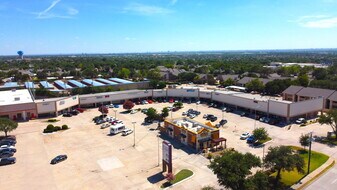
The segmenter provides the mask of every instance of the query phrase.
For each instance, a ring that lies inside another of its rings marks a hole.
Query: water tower
[[[24,55],[23,50],[22,52],[21,50],[16,53],[18,54],[20,59],[23,59],[23,53]]]

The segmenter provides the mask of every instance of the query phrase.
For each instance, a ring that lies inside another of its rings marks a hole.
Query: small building
[[[300,86],[296,86],[292,85],[291,86],[287,88],[287,89],[282,92],[283,100],[285,100],[293,102],[297,102],[297,98],[296,94],[305,87]]]
[[[160,129],[161,132],[169,136],[169,137],[178,141],[185,145],[190,147],[197,151],[213,147],[223,143],[227,139],[220,138],[219,129],[215,127],[210,123],[203,124],[185,117],[181,117],[183,118],[170,119],[164,120],[164,125]]]
[[[329,108],[332,109],[337,109],[337,92],[336,90],[333,94],[328,97]]]
[[[229,75],[219,75],[217,76],[217,80],[220,80],[218,81],[223,82],[229,79],[230,78],[234,80],[235,81],[237,81],[239,79],[239,75],[233,75],[227,74]]]
[[[13,120],[22,121],[28,120],[37,116],[37,111],[36,106],[32,97],[29,91],[30,90],[24,89],[18,90],[12,89],[14,90],[6,91],[1,91],[0,94],[0,117],[5,117]]]

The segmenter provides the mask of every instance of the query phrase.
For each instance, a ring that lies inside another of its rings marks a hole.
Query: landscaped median
[[[192,170],[184,169],[180,171],[174,176],[171,177],[174,178],[170,181],[168,181],[161,185],[161,188],[166,188],[174,185],[175,184],[176,184],[192,176],[193,174]]]
[[[293,185],[303,178],[307,173],[306,173],[308,169],[308,150],[304,150],[304,149],[299,147],[291,146],[292,149],[297,151],[302,158],[304,159],[305,163],[305,167],[303,168],[305,172],[303,175],[303,173],[299,173],[295,168],[294,170],[289,172],[287,171],[281,171],[281,182],[288,186],[292,186]],[[310,172],[310,173],[317,169],[318,168],[326,162],[329,158],[330,157],[326,155],[318,152],[312,151],[311,152]],[[276,176],[276,172],[271,175],[272,176]]]

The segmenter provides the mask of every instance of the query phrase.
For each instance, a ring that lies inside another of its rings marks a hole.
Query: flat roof
[[[50,83],[46,81],[40,81],[40,84],[44,87],[42,88],[50,89],[54,89],[55,87]]]
[[[82,82],[86,83],[84,84],[95,86],[95,87],[100,86],[105,86],[105,84],[95,81],[91,79],[83,79]]]
[[[89,94],[79,95],[79,98],[85,98],[89,97],[102,96],[108,95],[121,94],[126,94],[131,93],[142,92],[146,90],[124,90],[126,91],[121,91],[107,92],[101,93]]]
[[[65,82],[60,80],[57,80],[53,82],[61,88],[64,89],[69,89],[73,88],[70,86]]]
[[[75,86],[81,88],[86,87],[88,86],[84,84],[75,80],[69,80],[68,83]]]
[[[19,86],[17,82],[6,82],[6,84],[5,82],[3,86],[6,87],[18,87]]]
[[[183,127],[194,133],[198,133],[202,131],[204,129],[210,130],[211,131],[215,131],[219,129],[212,127],[211,127],[191,119],[184,117],[180,117],[182,118],[168,119],[167,120],[167,121],[172,123],[180,127]]]
[[[110,85],[114,85],[118,84],[118,83],[110,81],[110,80],[105,79],[101,78],[97,78],[96,80],[102,83],[104,83]]]
[[[134,82],[128,80],[117,78],[109,78],[109,80],[116,82],[126,84],[130,84]]]
[[[19,90],[14,90],[4,91],[0,91],[0,104],[1,106],[10,105],[20,104],[27,103],[33,103],[33,99],[32,99],[31,95],[27,89],[23,89]]]

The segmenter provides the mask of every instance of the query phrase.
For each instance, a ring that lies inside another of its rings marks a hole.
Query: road
[[[336,164],[333,168],[328,171],[315,181],[312,183],[306,188],[304,189],[309,190],[332,190],[336,189],[337,183],[337,168]]]

